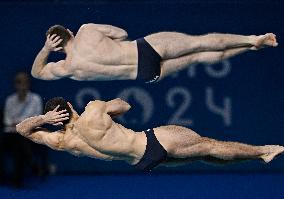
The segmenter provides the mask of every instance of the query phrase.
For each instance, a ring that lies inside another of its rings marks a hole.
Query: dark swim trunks
[[[155,82],[159,79],[161,71],[160,65],[161,59],[161,57],[152,47],[144,38],[142,38],[135,40],[137,41],[138,57],[138,69],[137,78],[135,79],[143,81],[146,83],[151,83]]]
[[[146,171],[150,171],[161,163],[166,161],[167,159],[167,152],[159,142],[156,137],[154,133],[153,129],[149,129],[146,131],[145,132],[147,139],[146,149],[144,154],[140,161],[135,165],[133,166],[136,168],[140,170]]]

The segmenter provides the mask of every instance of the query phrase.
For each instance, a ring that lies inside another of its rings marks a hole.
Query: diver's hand
[[[48,112],[44,115],[42,116],[44,120],[44,124],[45,123],[51,124],[56,126],[61,125],[63,125],[63,121],[68,120],[69,118],[69,113],[65,113],[68,111],[66,110],[57,111],[59,107],[59,105],[53,110]]]
[[[55,51],[55,52],[64,49],[61,47],[56,47],[62,42],[62,38],[61,40],[60,37],[55,34],[51,35],[48,35],[44,46],[44,49],[50,51]]]

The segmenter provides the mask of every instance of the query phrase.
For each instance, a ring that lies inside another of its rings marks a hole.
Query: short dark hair
[[[51,26],[48,30],[47,29],[46,36],[55,34],[61,38],[62,40],[62,42],[57,46],[60,47],[64,47],[71,38],[71,34],[69,32],[64,26],[60,25],[53,25],[55,26]]]
[[[59,105],[59,107],[57,111],[66,110],[69,114],[69,119],[62,122],[64,126],[69,123],[72,116],[72,111],[70,106],[68,105],[66,100],[62,97],[55,97],[51,99],[46,102],[45,106],[44,113],[46,113],[53,110]]]

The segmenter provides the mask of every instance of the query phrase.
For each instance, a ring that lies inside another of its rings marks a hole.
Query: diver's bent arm
[[[61,46],[57,46],[63,41],[60,37],[55,34],[51,35],[48,35],[44,46],[37,55],[35,59],[33,64],[31,73],[33,77],[46,80],[51,80],[58,79],[60,78],[68,75],[67,71],[64,66],[65,66],[65,61],[63,60],[59,61],[55,63],[53,62],[47,63],[47,60],[50,53],[52,51],[56,52],[61,50],[64,48]]]
[[[47,60],[50,53],[50,50],[46,49],[48,48],[43,47],[38,54],[35,59],[32,67],[31,73],[33,77],[38,78],[40,79],[43,75],[43,70],[46,65]]]
[[[43,115],[38,115],[40,116],[31,117],[27,119],[16,125],[16,131],[22,135],[23,136],[31,140],[36,143],[46,145],[55,150],[63,150],[64,148],[62,142],[64,134],[63,134],[59,132],[51,132],[45,129],[39,127],[44,124],[49,123],[47,118]]]
[[[32,134],[34,129],[41,126],[46,123],[46,121],[44,115],[41,115],[32,117],[26,119],[20,123],[16,125],[16,131],[25,137],[30,138],[28,137]]]
[[[128,103],[124,101],[119,98],[116,98],[116,99],[106,102],[106,111],[109,115],[113,117],[116,116],[120,115],[128,111],[131,107]]]

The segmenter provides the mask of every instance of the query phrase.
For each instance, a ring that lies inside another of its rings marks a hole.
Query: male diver
[[[195,132],[185,127],[171,125],[158,127],[142,132],[136,132],[121,125],[111,119],[126,112],[130,109],[130,105],[126,102],[120,99],[116,99],[106,102],[97,100],[89,102],[83,113],[79,116],[70,103],[59,97],[50,99],[46,104],[45,109],[45,114],[29,118],[23,121],[16,126],[17,132],[37,143],[44,144],[56,150],[63,150],[71,153],[77,156],[83,155],[104,160],[124,160],[138,169],[148,171],[159,165],[177,165],[186,163],[197,160],[206,162],[223,164],[238,161],[260,159],[267,163],[271,161],[275,156],[284,152],[284,147],[277,145],[254,146],[235,142],[218,141],[207,137],[202,137]],[[54,125],[63,125],[63,129],[53,132],[40,127],[46,123]]]
[[[212,33],[204,35],[196,36],[175,32],[160,32],[132,41],[126,40],[128,35],[126,31],[120,28],[109,25],[96,24],[90,23],[82,25],[75,36],[70,30],[60,25],[55,25],[49,28],[46,33],[47,37],[45,44],[36,57],[33,64],[31,73],[36,78],[47,80],[54,80],[66,77],[76,80],[87,81],[95,80],[98,81],[121,80],[138,80],[149,83],[157,81],[171,74],[197,63],[214,63],[231,57],[249,50],[255,50],[270,46],[275,47],[278,45],[275,34],[269,33],[257,36],[253,35],[248,36],[229,34]],[[57,62],[46,62],[51,51],[61,51],[66,54],[66,58]]]

